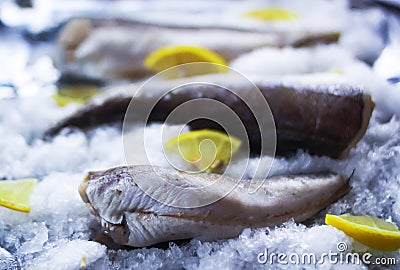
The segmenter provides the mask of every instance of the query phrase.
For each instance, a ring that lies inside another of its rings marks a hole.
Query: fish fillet
[[[199,77],[192,79],[163,82],[153,84],[151,88],[136,94],[133,101],[137,109],[134,116],[131,110],[127,110],[135,91],[138,86],[131,87],[127,86],[120,89],[112,89],[103,95],[96,98],[90,103],[74,114],[62,120],[47,131],[45,135],[54,135],[66,127],[86,128],[102,124],[128,119],[145,120],[149,108],[156,104],[149,115],[148,122],[164,122],[173,110],[187,101],[199,99],[208,99],[217,101],[229,107],[240,119],[245,126],[248,138],[242,138],[235,130],[230,134],[249,141],[252,156],[261,154],[261,145],[272,138],[263,139],[260,135],[259,123],[254,116],[254,111],[265,116],[272,114],[275,123],[276,135],[276,154],[285,156],[290,155],[301,149],[313,154],[329,156],[333,158],[344,158],[365,134],[374,106],[370,96],[359,87],[347,84],[333,84],[299,85],[295,83],[285,83],[284,81],[254,80],[262,95],[261,97],[258,90],[227,75],[221,75]],[[187,118],[195,119],[205,111],[212,117],[216,117],[224,113],[219,106],[205,108],[202,104],[192,107],[182,114],[182,118],[175,118],[173,124],[185,124]],[[189,123],[191,129],[211,129],[222,130],[221,126],[217,125],[212,121],[200,119]],[[252,101],[252,108],[248,107],[239,96]],[[169,89],[173,89],[177,85],[184,85],[168,93]],[[166,94],[159,101],[158,99],[162,94]],[[191,80],[200,84],[191,84]],[[229,91],[217,85],[225,86]],[[265,104],[265,99],[268,103],[269,109]]]
[[[136,21],[112,20],[80,19],[73,19],[66,24],[60,34],[58,45],[58,55],[55,59],[58,67],[63,73],[102,79],[138,79],[155,74],[144,66],[144,59],[152,52],[162,47],[179,45],[203,47],[216,52],[228,62],[236,58],[241,54],[263,46],[280,47],[286,46],[301,47],[310,46],[323,43],[333,43],[338,41],[339,33],[333,32],[311,33],[284,33],[268,31],[254,31],[224,28],[212,28],[164,26],[148,24]]]
[[[79,190],[82,198],[99,218],[104,228],[116,243],[137,247],[147,246],[166,241],[181,239],[197,238],[205,240],[213,240],[234,237],[240,234],[244,228],[254,228],[278,225],[290,219],[300,222],[310,218],[346,194],[350,189],[349,181],[338,175],[331,174],[321,175],[280,176],[262,180],[239,180],[215,174],[192,174],[159,167],[145,166],[116,167],[110,170],[89,173],[85,182],[81,185]],[[254,192],[249,192],[253,186],[261,186]],[[186,207],[199,204],[204,206],[196,207]]]

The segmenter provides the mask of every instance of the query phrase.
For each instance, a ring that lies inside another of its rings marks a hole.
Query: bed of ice
[[[9,97],[0,100],[0,165],[0,179],[16,179],[31,177],[39,179],[31,199],[31,213],[27,214],[0,208],[0,246],[16,256],[22,267],[28,269],[91,269],[219,269],[260,268],[256,257],[267,248],[268,252],[297,253],[313,252],[317,256],[330,251],[336,252],[338,242],[346,242],[349,251],[369,251],[376,257],[400,257],[400,252],[386,253],[368,250],[339,231],[323,224],[325,213],[362,215],[369,214],[400,224],[400,89],[388,84],[374,73],[371,68],[354,58],[375,59],[384,44],[375,34],[363,35],[363,42],[346,34],[339,45],[319,47],[315,49],[261,49],[242,56],[233,63],[233,67],[249,76],[302,74],[307,73],[338,73],[348,80],[361,85],[372,94],[377,106],[365,136],[345,160],[338,161],[323,157],[314,157],[300,151],[292,158],[276,158],[269,175],[312,172],[330,170],[349,177],[354,170],[351,192],[338,202],[332,205],[306,225],[289,221],[276,228],[246,229],[238,238],[205,243],[195,239],[182,244],[170,243],[168,248],[147,248],[128,250],[114,250],[92,240],[92,232],[97,226],[97,222],[80,198],[77,189],[88,171],[105,169],[124,164],[123,148],[120,129],[114,126],[102,126],[87,134],[77,131],[70,133],[62,133],[50,141],[44,141],[41,135],[48,126],[76,109],[77,104],[61,108],[48,96],[54,89],[50,80],[57,78],[46,57],[37,58],[27,69],[24,64],[30,51],[23,42],[17,40],[10,47],[2,44],[4,51],[11,51],[17,44],[27,55],[22,55],[8,71],[12,73],[9,77],[22,89],[22,97],[15,98],[11,91]],[[365,33],[373,33],[376,21],[383,18],[379,10],[372,10],[362,16],[358,14],[357,20]],[[312,269],[367,269],[366,265],[343,264],[303,265],[301,267]],[[161,141],[155,140],[149,147],[151,156],[158,157],[152,160],[160,166],[169,166],[160,153]],[[148,134],[158,135],[163,125],[155,124],[148,127]],[[266,264],[265,268],[292,269],[301,266]],[[251,160],[246,172],[248,177],[253,176],[257,160]],[[133,129],[129,135],[139,137],[142,131]],[[55,76],[44,78],[38,70]],[[171,132],[178,127],[167,127],[167,132]],[[144,159],[137,156],[138,165]],[[29,74],[37,74],[33,79]]]

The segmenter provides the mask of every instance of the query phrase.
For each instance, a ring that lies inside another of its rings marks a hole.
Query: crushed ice
[[[194,239],[189,242],[177,245],[171,242],[168,248],[146,248],[130,250],[113,250],[91,240],[93,227],[97,222],[80,198],[77,189],[87,171],[104,169],[123,164],[124,160],[121,133],[118,128],[111,126],[97,128],[88,136],[78,131],[60,135],[50,141],[43,140],[41,135],[47,126],[77,108],[73,105],[62,109],[57,107],[48,96],[1,100],[0,115],[0,162],[1,166],[0,177],[4,179],[15,179],[25,177],[37,177],[40,181],[34,191],[31,202],[32,213],[26,214],[0,208],[0,246],[16,256],[22,267],[32,269],[77,269],[85,267],[89,269],[177,269],[181,268],[194,269],[259,268],[258,255],[266,250],[270,253],[300,254],[312,251],[317,256],[329,251],[337,251],[337,244],[342,241],[348,245],[348,251],[361,248],[341,232],[323,224],[324,212],[339,214],[349,212],[356,215],[369,214],[400,224],[400,120],[398,116],[387,117],[393,113],[399,114],[400,94],[374,75],[368,67],[348,57],[342,49],[322,46],[314,51],[285,49],[278,54],[272,49],[261,49],[239,59],[234,63],[234,67],[245,73],[256,73],[261,70],[269,75],[329,71],[337,71],[358,83],[364,83],[378,104],[365,137],[345,160],[338,161],[323,157],[313,157],[300,151],[292,159],[276,158],[270,174],[316,172],[326,170],[334,171],[352,177],[352,191],[344,198],[321,213],[308,226],[290,221],[275,228],[246,229],[238,238],[212,242],[204,242]],[[356,41],[346,35],[341,48],[359,48],[365,44],[374,45],[361,49],[364,53],[361,58],[375,57],[382,44],[372,33],[378,25],[374,24],[372,28],[361,28],[372,43]],[[365,265],[342,264],[326,265],[302,265],[306,268],[343,269],[367,269]],[[153,163],[168,166],[162,158],[157,155],[161,142],[155,141],[148,146]],[[250,177],[254,176],[256,160],[251,160],[246,173]],[[159,134],[163,125],[153,125],[148,128],[149,134]],[[377,21],[382,19],[380,12],[372,11],[365,16]],[[378,253],[373,256],[394,256],[400,260],[400,252]],[[264,266],[290,270],[294,265],[264,265]],[[356,20],[361,26],[362,16],[357,14]],[[288,64],[276,67],[277,60]],[[261,69],[255,64],[263,62],[265,68]],[[142,136],[136,130],[130,136]],[[136,157],[139,164],[145,157]],[[258,61],[264,57],[267,61]]]

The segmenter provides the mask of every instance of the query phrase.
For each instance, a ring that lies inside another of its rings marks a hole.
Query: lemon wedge
[[[354,239],[363,244],[374,249],[384,251],[393,251],[400,248],[400,231],[396,225],[378,218],[366,215],[364,216],[354,216],[347,214],[337,216],[326,214],[325,223],[334,227],[335,227]]]
[[[284,9],[276,8],[268,8],[264,9],[260,9],[252,11],[249,12],[244,14],[244,16],[253,18],[258,19],[264,21],[278,21],[291,20],[298,19],[298,15],[295,13]]]
[[[157,73],[165,70],[169,68],[183,64],[204,62],[217,64],[219,65],[187,65],[183,67],[169,71],[164,77],[171,79],[182,77],[187,77],[205,74],[216,73],[224,73],[228,72],[227,63],[219,54],[210,50],[201,47],[189,46],[173,46],[171,47],[163,47],[149,54],[144,61],[144,65],[150,70]]]
[[[56,102],[58,106],[63,107],[67,106],[68,104],[75,103],[84,103],[84,99],[78,98],[74,98],[66,96],[60,95],[59,93],[55,93],[50,96],[56,101]]]
[[[189,132],[170,139],[165,144],[165,150],[179,154],[183,159],[190,163],[196,168],[201,171],[213,172],[217,172],[220,168],[228,163],[232,155],[237,152],[242,142],[237,138],[218,131],[204,129],[196,131]]]
[[[17,211],[26,212],[30,212],[30,197],[37,181],[38,180],[32,179],[22,179],[20,180],[10,180],[0,181],[0,205]]]
[[[75,87],[72,87],[60,88],[57,92],[52,95],[52,97],[56,102],[59,106],[63,107],[71,103],[83,103],[93,96],[99,93],[100,92],[97,88],[88,86],[79,86]]]

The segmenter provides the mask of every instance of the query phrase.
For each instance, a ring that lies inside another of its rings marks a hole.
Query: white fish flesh
[[[290,219],[300,222],[310,218],[346,194],[350,189],[349,181],[338,175],[331,174],[319,175],[278,176],[263,180],[238,180],[215,174],[192,174],[159,167],[145,166],[132,166],[130,167],[121,167],[99,172],[91,172],[79,190],[82,198],[99,218],[104,228],[116,243],[136,247],[141,247],[172,240],[195,238],[206,240],[212,240],[235,237],[245,228],[252,228],[272,226],[278,225]],[[254,192],[249,191],[256,186],[260,187]],[[204,205],[200,207],[189,207],[197,204]],[[231,190],[225,197],[220,196]],[[215,202],[207,205],[207,200]],[[212,184],[209,188],[204,188]]]

